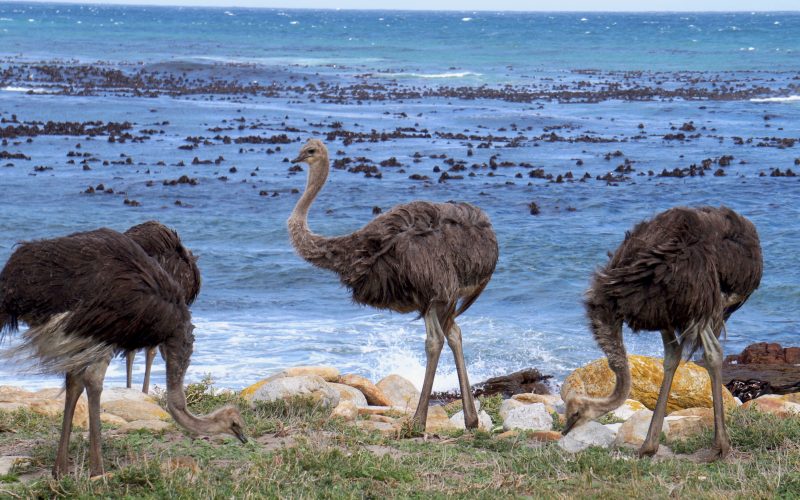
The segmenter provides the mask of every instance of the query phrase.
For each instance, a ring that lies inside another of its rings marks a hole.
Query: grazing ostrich
[[[177,233],[173,230],[156,221],[149,221],[129,228],[124,234],[138,244],[150,257],[154,258],[182,289],[187,306],[191,305],[198,295],[201,281],[199,269],[196,264],[197,258],[193,256],[192,252],[184,247]],[[156,354],[156,346],[146,348],[146,364],[142,392],[148,393],[152,364]],[[131,388],[132,382],[132,372],[136,351],[128,351],[126,361],[127,388]]]
[[[244,442],[243,421],[237,409],[226,406],[205,417],[196,417],[187,410],[183,382],[193,348],[193,329],[182,289],[162,267],[127,236],[109,229],[104,228],[59,238],[22,243],[11,256],[0,274],[0,332],[16,331],[20,319],[31,327],[22,335],[22,345],[4,352],[3,357],[27,356],[36,359],[41,372],[66,374],[65,405],[61,436],[53,472],[57,478],[67,472],[69,440],[75,406],[85,387],[89,404],[90,472],[93,476],[102,474],[100,399],[105,373],[110,360],[115,354],[160,345],[166,360],[167,396],[168,410],[177,423],[193,433],[208,435],[223,433],[232,434]]]
[[[302,148],[294,163],[305,162],[310,166],[306,188],[288,220],[290,239],[299,255],[316,266],[336,272],[357,303],[404,313],[418,312],[425,322],[427,365],[421,395],[414,417],[415,424],[425,425],[434,376],[445,337],[453,352],[462,396],[466,428],[477,428],[478,420],[464,361],[460,328],[454,319],[468,309],[481,293],[491,278],[498,258],[497,241],[489,219],[483,211],[467,203],[433,203],[417,201],[397,206],[378,216],[361,229],[349,235],[327,238],[310,232],[307,221],[308,209],[326,181],[329,171],[328,151],[321,141],[311,138]]]
[[[622,324],[626,322],[633,331],[660,330],[664,346],[664,377],[647,436],[640,450],[640,455],[653,455],[657,450],[671,384],[683,353],[690,354],[702,346],[706,366],[711,380],[715,429],[714,446],[708,459],[724,458],[730,450],[730,441],[725,428],[721,378],[722,350],[718,338],[727,318],[744,303],[760,283],[763,266],[762,255],[757,231],[752,223],[729,208],[704,207],[695,209],[679,207],[671,209],[635,226],[604,268],[596,272],[586,299],[587,312],[594,338],[607,356],[609,366],[616,376],[615,388],[608,398],[573,397],[567,401],[567,422],[565,434],[573,427],[600,416],[620,406],[628,396],[631,384],[630,372],[622,335]]]

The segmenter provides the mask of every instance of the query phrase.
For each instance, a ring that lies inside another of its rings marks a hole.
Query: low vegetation
[[[0,476],[0,498],[48,498],[53,497],[208,498],[287,497],[291,498],[470,497],[622,498],[626,497],[751,498],[795,497],[800,494],[800,418],[780,418],[750,410],[735,410],[728,415],[729,429],[735,450],[726,461],[708,464],[695,462],[690,454],[711,445],[711,433],[670,445],[677,454],[653,459],[636,459],[634,451],[591,449],[572,456],[551,443],[541,444],[525,433],[506,439],[487,432],[460,433],[439,437],[416,436],[399,439],[365,431],[328,416],[330,412],[306,400],[257,404],[252,407],[233,393],[213,395],[208,382],[189,388],[192,410],[200,414],[225,403],[239,405],[247,421],[250,440],[245,446],[232,439],[191,438],[177,429],[158,433],[142,431],[125,434],[115,433],[113,427],[105,428],[104,453],[108,472],[104,478],[87,478],[88,441],[79,429],[72,441],[73,474],[58,481],[50,477],[61,419],[33,414],[26,410],[0,413],[0,455],[24,455],[32,458],[15,466],[9,474]],[[497,402],[484,401],[487,410]]]

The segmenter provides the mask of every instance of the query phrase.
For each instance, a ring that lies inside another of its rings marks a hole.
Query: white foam
[[[431,73],[391,73],[387,76],[398,77],[408,77],[428,79],[460,78],[472,76],[481,76],[484,74],[468,71],[462,72]]]
[[[750,99],[750,102],[759,103],[765,103],[776,102],[780,103],[787,102],[796,102],[800,101],[800,95],[791,95],[793,96],[782,97],[760,98],[754,98]]]
[[[473,20],[473,18],[469,17],[465,17],[461,19],[464,22],[468,22]]]
[[[0,91],[15,92],[23,92],[44,93],[49,91],[44,88],[21,87],[15,86],[8,86],[6,87],[0,88]]]

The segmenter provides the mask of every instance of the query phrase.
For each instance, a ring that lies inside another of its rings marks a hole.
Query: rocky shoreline
[[[635,355],[629,355],[633,383],[629,399],[621,406],[600,419],[577,428],[564,438],[560,432],[564,423],[564,400],[577,395],[602,396],[609,392],[614,378],[604,357],[573,371],[560,386],[560,395],[549,394],[548,378],[532,368],[474,385],[480,429],[506,439],[526,432],[535,441],[555,442],[565,451],[575,453],[590,447],[639,447],[645,438],[663,375],[662,359]],[[333,366],[297,366],[280,371],[238,392],[243,404],[305,398],[330,410],[330,418],[337,418],[361,429],[399,438],[414,431],[407,425],[419,399],[419,390],[401,375],[392,374],[375,383],[357,374],[342,374]],[[713,428],[710,380],[705,369],[692,362],[685,362],[677,369],[663,429],[667,445],[662,453],[668,453],[671,442],[689,439]],[[111,434],[122,434],[138,430],[162,431],[175,425],[160,403],[163,395],[146,395],[137,390],[114,387],[103,391],[101,421],[112,428]],[[55,388],[32,392],[16,387],[0,386],[0,411],[12,412],[23,408],[38,414],[54,416],[61,414],[63,406],[63,390]],[[800,390],[780,395],[764,393],[743,402],[724,388],[724,402],[728,410],[741,406],[782,417],[800,416]],[[444,435],[465,429],[461,403],[456,394],[440,393],[429,410],[425,434]],[[757,358],[753,353],[778,350],[775,345],[755,344],[730,361]],[[72,424],[86,428],[88,415],[86,397],[81,396]],[[26,457],[2,456],[0,461],[9,468]],[[738,373],[733,364],[726,364],[727,373]],[[787,367],[795,374],[800,367],[792,364]]]

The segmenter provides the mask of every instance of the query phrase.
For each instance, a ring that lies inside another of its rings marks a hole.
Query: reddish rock
[[[788,347],[784,349],[785,359],[786,363],[791,364],[800,364],[800,347]]]
[[[774,343],[766,343],[762,342],[749,345],[739,356],[739,363],[748,364],[784,364],[786,361],[784,351],[780,344]]]

